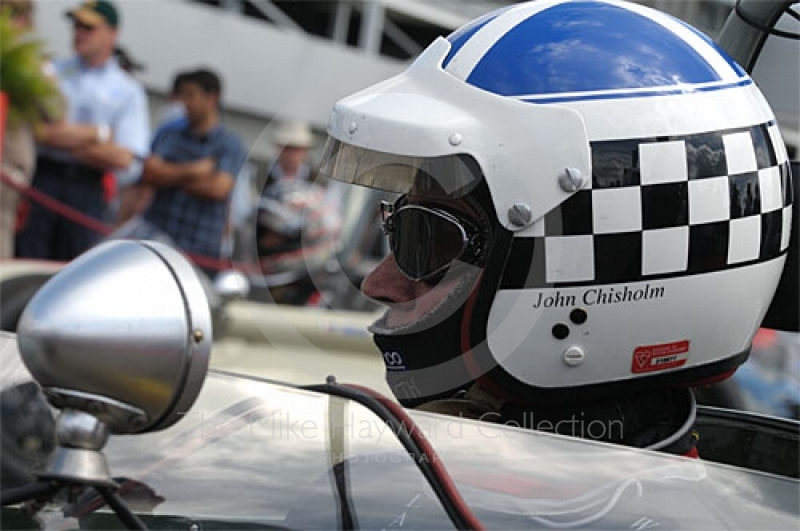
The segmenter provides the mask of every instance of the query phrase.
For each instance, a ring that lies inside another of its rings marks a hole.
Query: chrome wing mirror
[[[203,288],[190,264],[175,250],[156,242],[120,240],[103,243],[73,261],[44,285],[26,307],[18,327],[18,344],[23,361],[53,406],[62,410],[55,429],[59,445],[43,478],[104,486],[114,486],[101,450],[110,434],[130,434],[161,430],[177,422],[191,407],[200,391],[206,375],[213,337],[210,312]]]

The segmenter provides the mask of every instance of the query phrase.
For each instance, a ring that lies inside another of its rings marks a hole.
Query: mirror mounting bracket
[[[114,433],[135,433],[148,423],[148,416],[144,410],[122,402],[100,395],[54,387],[42,389],[49,402],[58,409],[73,409],[87,412],[105,424],[115,427]]]
[[[38,475],[41,480],[58,480],[71,483],[101,487],[118,488],[117,483],[113,480],[105,456],[102,451],[109,437],[109,431],[107,425],[97,417],[87,412],[66,408],[60,414],[56,423],[56,435],[58,446],[52,456],[45,472]]]

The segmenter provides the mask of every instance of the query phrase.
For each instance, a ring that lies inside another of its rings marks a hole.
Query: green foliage
[[[32,39],[29,33],[21,31],[12,24],[8,10],[0,13],[0,91],[6,93],[9,99],[9,123],[27,122],[34,124],[41,122],[46,116],[51,116],[55,113],[59,94],[58,89],[54,81],[47,76],[44,69],[43,45],[41,41]]]

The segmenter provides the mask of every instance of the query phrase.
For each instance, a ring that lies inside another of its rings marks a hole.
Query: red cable
[[[469,524],[470,529],[483,531],[485,528],[482,523],[472,511],[459,492],[453,480],[433,447],[428,440],[421,435],[422,431],[419,427],[400,405],[382,394],[367,387],[355,384],[339,384],[368,395],[379,401],[385,407],[409,429],[412,438],[428,458],[435,475],[459,512],[461,513],[463,520]]]

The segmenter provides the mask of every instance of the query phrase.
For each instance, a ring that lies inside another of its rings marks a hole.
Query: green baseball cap
[[[113,28],[117,28],[119,24],[119,16],[117,10],[112,3],[106,0],[89,0],[84,2],[78,7],[67,12],[66,16],[76,21],[89,26],[96,26],[102,23],[106,23]]]

